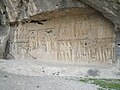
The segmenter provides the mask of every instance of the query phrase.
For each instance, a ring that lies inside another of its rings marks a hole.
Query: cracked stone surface
[[[100,12],[112,22],[119,27],[120,23],[120,0],[57,0],[58,1],[54,0],[44,0],[40,1],[36,0],[5,0],[1,1],[1,13],[4,13],[5,11],[5,15],[9,15],[7,17],[9,21],[9,22],[13,22],[17,21],[20,16],[23,20],[25,18],[29,18],[29,16],[33,16],[33,15],[41,13],[47,11],[52,11],[56,9],[58,9],[70,7],[79,7],[81,6],[81,2],[80,1],[82,1],[84,3],[85,3],[94,8]],[[4,18],[4,15],[3,16]]]
[[[99,12],[103,14],[106,18],[114,24],[114,33],[116,33],[116,37],[115,41],[116,47],[115,46],[116,59],[118,59],[117,63],[119,64],[120,62],[119,60],[120,56],[120,48],[118,46],[120,42],[119,36],[120,37],[119,33],[120,27],[120,0],[41,0],[43,1],[37,0],[1,0],[0,5],[0,21],[1,19],[0,28],[1,26],[0,32],[5,34],[0,34],[0,58],[2,58],[7,55],[6,54],[7,51],[4,50],[6,50],[6,46],[7,42],[9,39],[13,34],[10,34],[18,27],[13,25],[20,22],[24,22],[24,20],[29,20],[32,16],[39,15],[46,12],[51,12],[57,10],[61,10],[67,8],[76,8],[74,7],[78,8],[87,7],[89,6],[95,9]]]

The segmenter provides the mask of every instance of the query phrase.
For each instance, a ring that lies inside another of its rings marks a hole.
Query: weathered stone
[[[3,3],[1,0],[2,6],[2,8],[4,7],[5,9],[0,9],[4,12],[5,11],[8,16],[9,21],[12,22],[17,21],[15,20],[20,20],[25,18],[29,18],[29,16],[34,16],[32,15],[43,13],[41,12],[52,11],[58,9],[74,7],[81,7],[81,3],[80,1],[82,1],[84,3],[85,3],[94,8],[100,12],[112,22],[118,27],[119,27],[120,23],[120,2],[119,0],[44,0],[40,1],[36,0],[27,0],[29,1],[23,0],[3,0]]]
[[[111,31],[114,29],[112,23],[110,22],[105,18],[98,12],[92,8],[88,7],[84,7],[80,8],[73,8],[65,9],[61,11],[60,10],[54,11],[50,13],[45,13],[41,15],[36,15],[30,18],[31,20],[32,21],[24,22],[26,21],[19,23],[19,24],[13,35],[13,39],[11,36],[10,49],[10,54],[12,54],[16,59],[25,58],[33,58],[33,57],[37,59],[51,61],[55,61],[73,63],[80,63],[82,62],[91,64],[94,63],[105,64],[109,65],[113,63],[114,61],[114,47],[115,49],[114,42],[114,38],[115,40],[114,33]],[[42,16],[43,20],[40,20]],[[38,17],[41,16],[40,18]]]
[[[116,28],[116,29],[120,29],[120,0],[79,0],[85,3],[94,8],[100,12],[107,18],[112,22],[113,22]]]
[[[56,35],[51,35],[55,32],[53,29],[56,29],[56,28],[53,27],[57,27],[59,29],[59,22],[54,23],[53,25],[53,21],[50,22],[50,24],[48,23],[50,20],[56,20],[52,18],[56,18],[65,17],[69,18],[71,16],[68,12],[74,13],[74,15],[73,16],[82,11],[82,9],[84,13],[79,13],[81,14],[85,14],[83,16],[84,16],[88,14],[89,16],[94,16],[94,10],[97,14],[98,15],[93,18],[96,19],[101,19],[99,20],[91,20],[91,23],[94,22],[94,27],[98,26],[97,27],[96,30],[98,30],[99,26],[105,30],[103,33],[100,28],[100,31],[102,32],[101,36],[98,33],[98,37],[94,37],[97,33],[92,31],[93,30],[89,31],[89,24],[83,28],[86,28],[82,31],[93,32],[94,34],[92,34],[93,38],[88,35],[90,34],[84,34],[91,39],[91,40],[96,38],[101,38],[102,35],[106,34],[105,38],[107,42],[102,42],[104,43],[108,43],[108,45],[107,44],[101,47],[108,48],[108,46],[110,46],[112,54],[112,62],[116,60],[119,62],[120,48],[119,46],[120,42],[119,38],[120,22],[120,0],[41,0],[43,1],[37,0],[1,0],[0,5],[0,22],[1,20],[0,27],[1,27],[0,32],[1,32],[0,37],[0,56],[2,59],[5,53],[6,55],[6,52],[9,52],[13,54],[14,55],[12,56],[25,58],[26,53],[33,58],[35,58],[30,51],[36,49],[38,49],[38,43],[40,43],[38,37],[34,37],[39,34],[35,32],[32,33],[32,29],[37,31],[41,28],[46,30],[46,31],[40,34],[43,34],[39,36],[41,36],[45,34],[43,33],[49,34],[46,36],[42,38],[47,39],[49,38],[49,39],[54,41],[56,37],[57,37],[56,41],[62,38],[58,38]],[[107,58],[108,61],[108,56],[106,57],[107,48],[106,51],[101,54],[102,55],[101,62],[104,61],[104,58]],[[76,20],[72,20],[73,19],[75,18],[80,19],[80,18],[76,16],[69,19],[70,21],[67,23],[74,22],[75,22],[76,25]],[[105,26],[101,27],[101,26],[96,24],[101,20],[104,24]],[[8,41],[10,41],[10,52],[8,48],[6,45]],[[67,54],[67,59],[75,60],[71,58],[74,58],[72,57]],[[41,48],[42,52],[47,50],[44,46]],[[78,11],[74,12],[73,12],[74,8],[80,9]],[[48,30],[45,29],[47,27],[52,28],[52,29]],[[87,46],[89,42],[85,42],[84,45]],[[67,45],[72,48],[68,42],[66,45]],[[99,49],[100,43],[96,43],[97,44]],[[66,37],[64,37],[60,36],[65,39],[67,38],[68,39],[66,34]],[[72,27],[72,23],[69,28],[70,30]],[[77,36],[76,36],[71,40],[73,41]],[[12,50],[11,52],[11,48],[14,48],[13,52]],[[20,55],[16,56],[15,53]],[[65,19],[67,21],[63,21],[63,23],[68,21]],[[87,25],[86,23],[82,26]],[[44,26],[44,22],[45,24],[47,26]],[[32,34],[36,34],[34,35],[32,37]],[[48,37],[52,37],[52,39],[51,39]],[[65,45],[66,44],[60,45],[62,46]],[[77,25],[76,26],[81,26],[79,25],[81,24]],[[82,27],[78,27],[81,29],[80,32],[82,29],[80,28]],[[57,26],[53,26],[56,24]],[[60,33],[56,33],[54,34],[58,34]],[[107,19],[104,18],[105,16]],[[102,20],[101,18],[103,18],[103,21]],[[66,33],[69,33],[69,29],[68,32]],[[73,33],[72,29],[71,32]],[[93,41],[90,42],[94,42],[94,39]],[[92,9],[89,8],[93,7],[92,8]],[[60,31],[58,30],[57,30],[55,31]],[[68,38],[71,39],[71,37]],[[76,38],[78,39],[80,39],[80,38]],[[6,51],[7,48],[8,51]],[[48,22],[46,23],[47,20]],[[104,21],[106,22],[105,24]],[[10,29],[10,34],[9,32]],[[86,12],[87,9],[87,13]]]

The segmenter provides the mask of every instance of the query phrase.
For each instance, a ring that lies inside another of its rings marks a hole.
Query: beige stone
[[[15,31],[14,36],[15,36],[12,42],[10,52],[16,59],[19,58],[33,58],[33,57],[40,60],[45,60],[54,62],[59,61],[57,62],[77,63],[97,63],[108,64],[114,61],[115,59],[114,48],[115,50],[114,41],[115,37],[114,36],[112,23],[111,23],[99,13],[93,9],[88,7],[89,8],[75,8],[67,9],[62,12],[58,12],[60,11],[49,13],[47,19],[43,13],[43,16],[46,20],[43,22],[41,19],[41,24],[35,23],[21,23],[18,25],[18,29]],[[32,19],[37,18],[34,20],[39,20],[39,15],[32,17]]]

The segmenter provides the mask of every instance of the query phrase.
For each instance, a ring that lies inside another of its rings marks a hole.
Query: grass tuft
[[[100,90],[106,90],[104,89],[111,90],[120,90],[120,79],[96,79],[88,78],[84,78],[86,79],[82,79],[78,80],[81,82],[88,83],[98,85],[102,88],[97,89]]]

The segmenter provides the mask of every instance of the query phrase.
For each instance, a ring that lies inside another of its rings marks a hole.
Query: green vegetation
[[[110,90],[120,90],[120,79],[96,79],[86,78],[84,79],[79,79],[79,81],[86,83],[98,85],[102,88],[97,89],[100,90],[107,90],[105,89]]]
[[[76,77],[78,78],[74,77],[76,78],[66,78],[66,80],[71,80],[83,82],[89,84],[94,84],[99,86],[98,90],[120,90],[120,79],[102,79],[88,78],[80,78]]]

